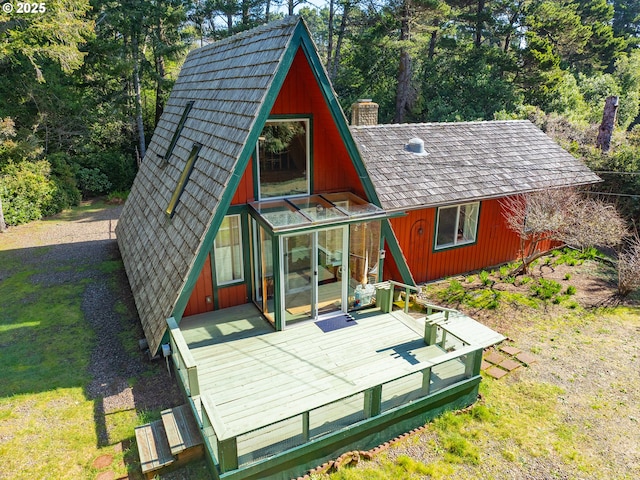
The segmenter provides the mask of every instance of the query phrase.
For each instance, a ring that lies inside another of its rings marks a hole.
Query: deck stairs
[[[187,463],[204,455],[203,443],[198,426],[189,406],[185,405],[161,411],[161,419],[135,428],[135,432],[142,472],[146,478],[152,478],[162,471]]]

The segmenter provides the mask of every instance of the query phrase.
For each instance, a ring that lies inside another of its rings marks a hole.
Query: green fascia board
[[[420,400],[387,411],[329,435],[307,443],[249,466],[216,475],[220,480],[241,480],[286,479],[303,475],[308,470],[349,450],[367,450],[390,440],[417,427],[421,426],[447,411],[464,408],[476,402],[481,377],[478,375],[448,387]]]
[[[210,224],[207,230],[183,287],[173,308],[172,316],[179,322],[202,269],[221,223],[228,210],[234,195],[247,167],[249,161],[255,150],[255,146],[264,125],[267,120],[288,73],[300,43],[303,30],[308,35],[301,22],[299,22],[284,52],[270,86],[260,107],[229,181],[216,207]]]

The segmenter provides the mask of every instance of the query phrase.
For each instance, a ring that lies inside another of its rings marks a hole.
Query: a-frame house
[[[368,131],[351,132],[303,20],[291,16],[192,51],[185,61],[144,158],[116,229],[121,254],[150,351],[169,353],[205,443],[215,478],[291,478],[345,451],[370,448],[416,426],[447,409],[469,406],[477,397],[482,349],[504,338],[458,312],[429,306],[420,319],[392,307],[400,291],[407,297],[416,289],[406,257],[411,258],[411,245],[393,232],[393,221],[400,225],[405,212],[387,189],[382,202],[377,192],[392,173],[388,165],[377,165],[375,152],[366,157]],[[400,140],[378,126],[371,129],[383,132],[387,147]],[[397,197],[412,197],[408,189]]]

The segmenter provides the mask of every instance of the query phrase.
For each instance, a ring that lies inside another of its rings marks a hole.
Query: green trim
[[[382,207],[374,187],[369,177],[365,167],[347,124],[344,114],[318,55],[304,22],[302,22],[298,25],[303,25],[306,33],[301,39],[301,45],[319,86],[337,128],[362,184],[369,201],[380,207]]]
[[[172,218],[174,214],[180,198],[185,188],[193,169],[195,162],[198,157],[202,144],[194,143],[186,163],[180,176],[174,191],[171,197],[168,205],[165,211],[166,215],[170,218]]]
[[[416,286],[416,283],[408,266],[404,255],[397,239],[388,219],[382,222],[381,230],[382,236],[386,241],[390,251],[393,256],[402,278],[402,282],[409,285]]]
[[[214,310],[219,310],[219,289],[217,284],[216,265],[215,254],[215,250],[214,245],[211,245],[209,252],[210,259],[211,263],[212,290],[213,300],[213,306]]]
[[[280,280],[280,271],[281,267],[280,262],[280,238],[273,235],[271,235],[272,239],[272,259],[274,283],[274,311],[272,312],[274,319],[274,326],[276,331],[283,331],[285,322],[282,308],[281,293],[283,287]],[[276,279],[276,274],[279,277]]]
[[[226,480],[256,480],[290,478],[295,478],[328,460],[336,458],[346,451],[370,449],[406,432],[422,425],[447,411],[463,408],[473,404],[477,398],[481,376],[476,376],[439,391],[428,397],[388,411],[347,428],[276,455],[246,467],[220,474],[218,478]]]
[[[437,253],[460,248],[476,245],[478,242],[480,227],[480,218],[482,206],[482,201],[475,201],[473,202],[468,202],[439,207],[436,207],[433,238],[432,249],[432,253]],[[477,217],[475,239],[473,242],[469,242],[437,248],[436,246],[439,218],[439,211],[443,208],[459,207],[465,205],[471,205],[477,203],[478,205],[478,213]]]

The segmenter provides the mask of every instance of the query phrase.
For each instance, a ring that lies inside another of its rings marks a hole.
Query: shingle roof
[[[351,127],[351,131],[382,205],[386,210],[402,210],[485,199],[549,188],[593,183],[601,180],[580,161],[567,152],[529,121],[502,121],[381,125]],[[423,139],[426,155],[417,155],[406,150],[406,146],[411,138]]]
[[[152,352],[156,352],[166,328],[165,319],[170,316],[202,246],[224,192],[247,145],[249,135],[265,101],[271,85],[295,32],[301,21],[298,17],[288,17],[283,20],[256,28],[193,51],[187,57],[153,136],[130,193],[117,227],[118,242],[141,322]],[[194,143],[203,144],[173,217],[169,219],[164,213]],[[195,101],[168,162],[163,159],[188,101]]]

